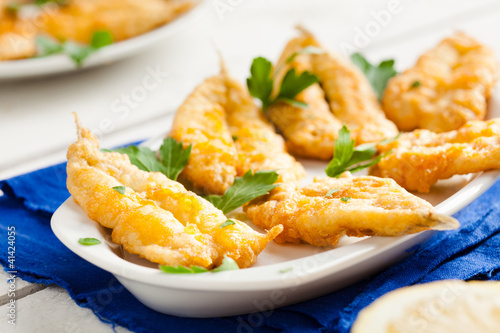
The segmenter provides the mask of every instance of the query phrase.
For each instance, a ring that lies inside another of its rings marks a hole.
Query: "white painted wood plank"
[[[44,333],[48,332],[79,333],[89,332],[96,333],[106,333],[113,332],[111,325],[103,323],[93,314],[91,310],[77,306],[70,297],[65,290],[59,287],[48,287],[48,288],[28,296],[16,301],[16,326],[9,325],[7,314],[9,310],[8,305],[0,306],[0,332],[8,333],[15,332],[23,332]],[[131,332],[123,327],[116,327],[116,332],[121,333]]]
[[[0,291],[0,296],[8,294],[9,286],[6,281],[10,278],[10,274],[7,274],[3,269],[1,270],[0,271],[0,281],[2,281]],[[29,285],[31,284],[19,278],[16,278],[16,289],[20,289]]]

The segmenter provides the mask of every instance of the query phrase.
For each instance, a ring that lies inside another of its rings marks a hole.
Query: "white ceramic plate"
[[[0,61],[0,81],[5,80],[14,80],[47,76],[89,68],[111,63],[136,54],[159,42],[168,37],[177,33],[197,21],[206,11],[208,5],[208,1],[200,1],[200,4],[173,21],[165,25],[144,34],[108,46],[99,50],[90,56],[84,63],[82,68],[77,68],[74,62],[68,56],[60,54],[41,58],[36,58],[8,61]]]
[[[307,245],[279,245],[272,243],[263,251],[253,267],[236,271],[187,275],[173,275],[163,274],[156,265],[128,253],[110,241],[110,232],[88,218],[78,205],[70,198],[53,214],[51,226],[56,236],[71,250],[82,258],[111,273],[138,299],[147,306],[160,312],[181,316],[205,317],[235,315],[258,311],[271,311],[275,308],[320,296],[357,282],[391,264],[407,255],[406,250],[428,238],[433,231],[399,237],[366,237],[361,239],[344,237],[336,248],[319,248]],[[421,196],[435,205],[439,213],[451,215],[463,208],[491,186],[500,175],[500,169],[478,174],[454,177],[436,184],[430,194]],[[313,176],[323,176],[326,163],[309,161],[302,161],[307,169],[309,181]],[[93,237],[101,240],[102,244],[94,246],[83,246],[78,243],[78,238]],[[491,101],[490,117],[500,116],[499,96]],[[154,148],[160,144],[161,138],[145,144]]]

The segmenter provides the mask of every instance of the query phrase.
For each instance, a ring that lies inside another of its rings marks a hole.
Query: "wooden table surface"
[[[402,70],[413,64],[421,52],[432,47],[442,38],[457,30],[465,31],[491,46],[500,56],[500,2],[493,0],[439,0],[429,1],[405,0],[347,1],[258,0],[246,1],[210,0],[205,16],[187,29],[134,57],[107,66],[54,77],[18,81],[0,82],[0,180],[64,161],[66,148],[76,137],[71,111],[77,111],[84,125],[92,129],[102,129],[103,121],[111,120],[112,128],[103,130],[102,147],[110,147],[163,134],[172,114],[194,87],[205,78],[220,71],[214,45],[221,51],[233,76],[243,81],[247,76],[252,58],[262,56],[275,60],[289,38],[294,35],[294,25],[301,23],[315,33],[324,44],[333,50],[342,51],[349,45],[360,46],[359,50],[372,62],[395,57],[397,69]],[[16,282],[17,326],[7,324],[8,283],[1,284],[0,298],[0,332],[112,332],[112,326],[102,323],[90,310],[78,307],[63,288],[28,283],[18,278]],[[117,117],[111,106],[139,85],[151,69],[167,73],[156,88],[148,93],[147,97],[130,108],[126,117]],[[363,40],[359,32],[370,28],[371,37]],[[7,280],[8,274],[0,272],[2,279]],[[127,332],[126,328],[118,327],[117,332]],[[383,15],[390,9],[394,12],[387,17]]]

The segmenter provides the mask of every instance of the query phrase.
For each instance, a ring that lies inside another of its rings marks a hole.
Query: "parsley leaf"
[[[265,58],[261,57],[254,58],[250,69],[251,76],[247,79],[247,86],[249,91],[252,96],[257,98],[262,101],[263,109],[266,109],[271,103],[271,96],[273,88],[272,69],[273,67],[271,62]]]
[[[350,132],[345,125],[340,129],[338,137],[335,141],[335,146],[334,155],[332,159],[325,170],[326,174],[330,177],[334,177],[338,178],[345,171],[355,172],[369,167],[379,162],[385,154],[375,157],[377,153],[376,144],[365,144],[354,147],[355,141],[350,138]],[[365,162],[365,161],[369,161],[363,164],[360,162]],[[382,142],[388,141],[387,139]]]
[[[286,74],[282,81],[279,93],[277,97],[278,101],[281,98],[287,98],[292,100],[302,91],[314,83],[318,82],[318,78],[313,74],[306,71],[303,72],[299,75],[297,75],[295,69],[291,68]]]
[[[234,270],[238,270],[239,268],[238,264],[231,258],[226,256],[225,255],[221,265],[211,271],[213,273],[224,271]]]
[[[67,0],[36,0],[35,3],[38,6],[42,6],[48,3],[55,3],[59,5],[63,5],[67,3],[69,1]]]
[[[420,87],[421,84],[420,81],[416,80],[418,81],[415,81],[412,83],[410,88],[415,88]]]
[[[172,138],[164,139],[162,146],[160,147],[159,154],[161,159],[161,163],[164,167],[163,173],[169,178],[173,180],[177,180],[177,177],[187,164],[192,149],[192,145],[190,145],[184,149],[182,142],[178,142]]]
[[[258,57],[253,60],[250,71],[251,75],[247,80],[247,86],[249,91],[252,96],[261,100],[263,112],[272,104],[277,101],[283,101],[298,107],[307,107],[307,104],[293,100],[299,93],[314,83],[318,82],[318,78],[314,75],[306,71],[297,76],[295,69],[290,69],[284,76],[280,86],[278,96],[272,97],[274,83],[272,62],[262,57]],[[282,68],[279,65],[275,72]]]
[[[344,197],[340,199],[342,201],[347,203],[352,197]]]
[[[141,170],[151,172],[163,172],[165,168],[158,159],[155,152],[149,148],[145,147],[131,146],[120,148],[112,150],[112,151],[128,155],[131,163],[136,166]]]
[[[390,60],[382,61],[377,67],[371,64],[359,53],[353,53],[351,57],[352,62],[362,70],[365,75],[372,86],[379,100],[381,99],[385,88],[387,84],[388,80],[397,74],[397,72],[394,68],[394,60]]]
[[[73,42],[67,41],[63,44],[63,51],[74,61],[77,66],[77,67],[81,67],[83,65],[83,61],[94,51],[91,47],[81,45]]]
[[[221,229],[230,225],[232,225],[236,224],[236,222],[230,219],[227,219],[226,221],[222,223],[219,227]]]
[[[159,150],[160,159],[158,159],[156,152],[146,147],[130,146],[112,150],[112,151],[128,155],[131,163],[143,171],[154,172],[160,172],[164,174],[171,180],[177,180],[177,177],[186,165],[190,155],[192,145],[184,149],[182,142],[179,142],[172,138],[164,139],[163,143]]]
[[[112,44],[113,42],[113,38],[112,34],[108,31],[104,30],[100,31],[97,31],[93,33],[91,40],[90,47],[96,50],[101,48]]]
[[[210,195],[205,197],[206,200],[210,201],[213,205],[221,210],[226,214],[248,202],[258,197],[270,193],[268,192],[279,186],[278,184],[274,184],[278,178],[278,174],[273,171],[258,171],[253,174],[251,170],[247,171],[243,177],[237,177],[232,185],[225,192],[223,196],[217,195]]]
[[[85,245],[87,246],[101,244],[101,243],[102,242],[95,238],[80,238],[78,242],[83,245]]]
[[[202,267],[191,265],[190,267],[180,266],[159,265],[160,270],[165,273],[172,274],[195,274],[208,272],[208,270]]]
[[[112,189],[123,195],[124,195],[126,191],[126,187],[124,186],[114,186],[116,187],[112,187]]]
[[[38,57],[43,57],[62,52],[64,50],[63,49],[62,45],[55,41],[51,39],[44,36],[37,36],[36,39],[36,43],[38,50]]]
[[[81,67],[83,63],[88,57],[90,55],[99,49],[113,43],[113,37],[109,31],[95,31],[92,36],[90,45],[87,46],[69,41],[67,41],[61,44],[53,40],[43,36],[39,36],[36,38],[36,42],[38,50],[38,57],[43,57],[58,53],[65,53],[74,61],[77,67]]]
[[[215,273],[223,271],[234,270],[238,270],[239,268],[236,262],[230,257],[224,256],[224,258],[221,265],[214,269],[210,271],[202,267],[198,266],[191,265],[190,267],[183,266],[177,265],[179,266],[159,265],[160,270],[165,273],[172,274],[196,274],[210,272]]]
[[[325,196],[328,197],[333,196],[331,195],[339,191],[341,189],[337,188],[332,188],[334,189],[331,189],[327,192]]]

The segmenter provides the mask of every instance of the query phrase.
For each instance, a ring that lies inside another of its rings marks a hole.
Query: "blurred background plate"
[[[53,75],[61,73],[70,72],[112,63],[144,51],[165,39],[187,28],[198,20],[206,13],[207,1],[201,1],[197,6],[173,21],[165,25],[141,35],[116,43],[101,49],[93,54],[86,60],[81,68],[78,68],[73,61],[67,55],[59,54],[41,58],[36,58],[8,61],[0,61],[0,81],[24,79]]]

